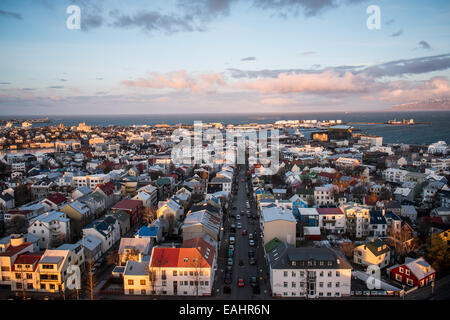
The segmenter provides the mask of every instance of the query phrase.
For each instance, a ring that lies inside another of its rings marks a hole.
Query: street
[[[250,283],[250,277],[257,277],[257,281],[260,288],[260,293],[257,298],[271,298],[263,293],[269,292],[265,283],[267,272],[260,232],[257,220],[249,218],[249,214],[253,214],[256,215],[256,209],[251,205],[250,213],[246,213],[247,207],[246,203],[248,199],[246,190],[247,180],[244,166],[239,166],[239,172],[237,176],[238,185],[237,194],[233,199],[231,207],[225,219],[224,228],[224,240],[219,251],[218,276],[216,278],[215,289],[220,288],[219,295],[223,295],[224,282],[224,278],[228,256],[228,246],[231,224],[236,224],[241,223],[242,228],[236,228],[235,234],[236,238],[234,248],[233,267],[231,284],[227,285],[231,288],[231,300],[237,300],[253,299],[254,295]],[[255,251],[256,265],[250,265],[248,253],[251,250]],[[248,236],[249,233],[253,233],[255,242],[254,247],[250,246]],[[237,287],[238,279],[244,279],[245,287]],[[246,230],[248,235],[242,235],[242,230]],[[240,216],[240,220],[234,218],[238,213]],[[230,210],[235,206],[236,210]],[[259,279],[263,276],[263,280]]]

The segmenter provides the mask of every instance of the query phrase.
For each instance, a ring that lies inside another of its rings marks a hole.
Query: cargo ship
[[[414,119],[408,119],[410,120],[403,119],[402,121],[395,119],[394,120],[390,120],[386,123],[389,125],[413,125],[415,124]]]

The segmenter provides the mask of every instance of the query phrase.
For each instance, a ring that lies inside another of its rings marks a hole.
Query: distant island
[[[393,110],[402,111],[409,111],[432,110],[450,110],[450,100],[446,98],[436,98],[438,99],[433,99],[425,100],[417,102],[408,103],[396,105],[392,107]]]

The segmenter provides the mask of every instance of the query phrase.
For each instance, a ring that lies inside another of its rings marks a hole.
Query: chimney
[[[383,207],[382,211],[382,215],[385,216],[385,209]]]
[[[140,260],[138,260],[141,264],[142,260],[142,253],[139,253],[138,258]]]

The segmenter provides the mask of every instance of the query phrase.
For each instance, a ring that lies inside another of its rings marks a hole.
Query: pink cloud
[[[168,88],[176,90],[188,90],[192,92],[203,92],[214,91],[217,85],[223,85],[224,83],[223,75],[219,73],[215,74],[202,74],[198,76],[188,74],[185,70],[178,70],[180,71],[175,71],[164,74],[154,72],[150,73],[148,77],[134,81],[126,80],[121,83],[128,87],[147,88],[161,89]]]
[[[282,93],[305,92],[319,93],[334,92],[361,92],[366,90],[366,86],[367,80],[361,76],[355,75],[350,72],[346,72],[343,76],[334,71],[329,70],[322,73],[314,74],[282,73],[275,78],[267,78],[250,81],[242,81],[229,85],[236,89],[242,89],[256,91],[264,93]]]

